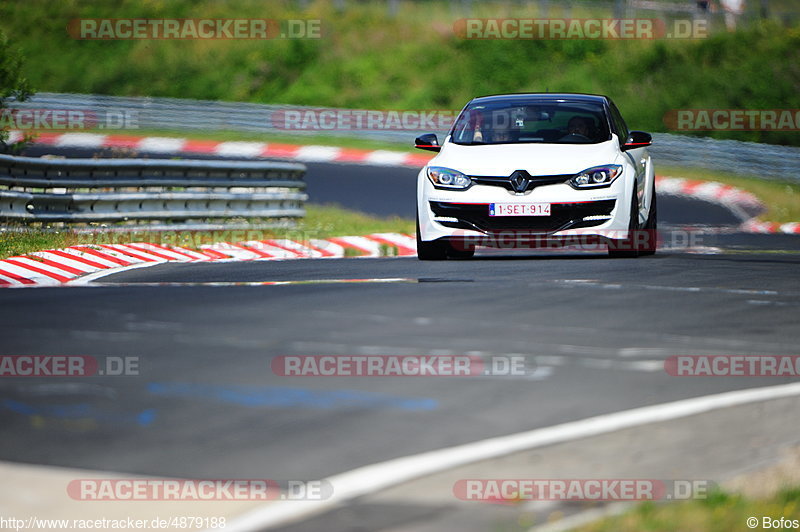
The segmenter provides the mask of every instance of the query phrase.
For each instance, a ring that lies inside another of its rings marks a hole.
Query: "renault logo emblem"
[[[521,193],[525,191],[530,183],[530,175],[524,170],[518,170],[511,174],[510,179],[511,184],[514,191],[518,193]]]

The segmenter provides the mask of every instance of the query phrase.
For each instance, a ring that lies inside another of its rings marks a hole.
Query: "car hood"
[[[525,170],[532,175],[546,175],[573,174],[593,166],[618,163],[620,156],[618,144],[613,140],[598,144],[534,144],[462,145],[446,142],[441,151],[428,165],[454,169],[469,175],[496,176],[508,176],[516,170]]]

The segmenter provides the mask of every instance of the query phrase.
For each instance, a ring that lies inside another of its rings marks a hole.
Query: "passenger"
[[[492,136],[492,143],[500,143],[511,142],[513,139],[512,131],[507,128],[494,128]]]

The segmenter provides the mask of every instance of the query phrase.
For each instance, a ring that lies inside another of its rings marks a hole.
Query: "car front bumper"
[[[515,194],[496,186],[474,186],[466,190],[443,190],[435,188],[421,172],[418,190],[418,212],[421,237],[425,242],[447,237],[452,241],[462,241],[478,245],[503,247],[511,243],[526,247],[539,247],[574,243],[577,238],[586,243],[601,243],[625,238],[628,234],[631,190],[622,175],[608,187],[595,189],[577,190],[565,183],[551,184],[537,187],[524,194]],[[501,217],[488,215],[491,203],[550,203],[551,209],[550,216],[515,216]]]

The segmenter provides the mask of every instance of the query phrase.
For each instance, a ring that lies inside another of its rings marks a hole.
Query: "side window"
[[[620,138],[619,139],[620,144],[626,143],[629,133],[629,131],[619,111],[613,102],[610,103],[611,117],[617,134]]]

